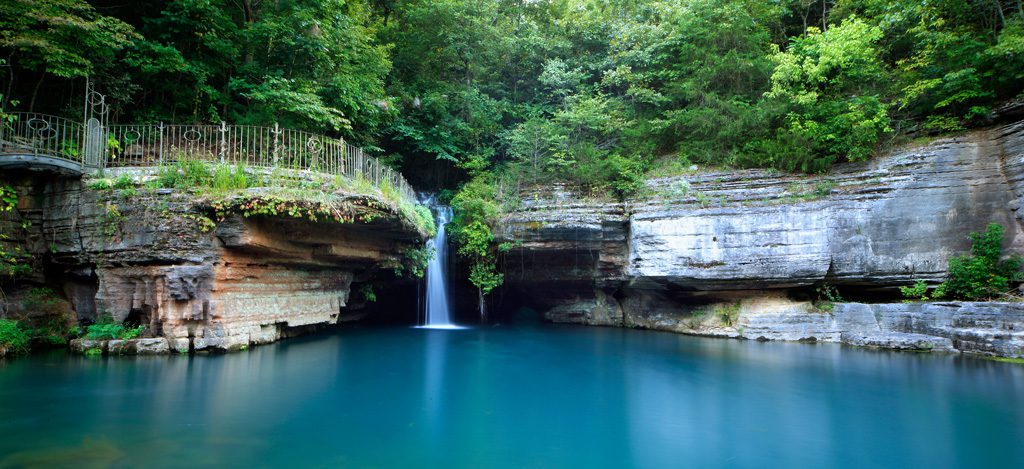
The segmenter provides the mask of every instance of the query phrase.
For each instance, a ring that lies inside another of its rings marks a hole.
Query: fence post
[[[273,136],[272,157],[272,162],[274,167],[277,167],[278,163],[279,153],[279,137],[280,131],[279,126],[276,121],[274,124]]]
[[[227,152],[227,140],[226,138],[228,130],[225,122],[221,120],[220,135],[220,142],[219,155],[221,164],[225,164],[225,156]]]
[[[159,132],[158,139],[158,159],[161,166],[165,165],[164,164],[164,138],[165,126],[163,122],[160,122],[158,128]]]
[[[356,155],[356,165],[359,177],[363,177],[364,179],[368,179],[365,175],[364,164],[363,151],[361,147],[357,148]]]

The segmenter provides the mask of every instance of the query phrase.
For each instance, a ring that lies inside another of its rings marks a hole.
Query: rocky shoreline
[[[812,303],[791,301],[784,298],[757,297],[730,304],[716,304],[670,314],[661,313],[626,317],[622,325],[697,335],[755,340],[769,340],[835,343],[898,350],[929,352],[960,352],[984,355],[1017,358],[1024,358],[1024,303],[996,302],[940,302],[918,303],[836,303],[827,311],[817,309]]]

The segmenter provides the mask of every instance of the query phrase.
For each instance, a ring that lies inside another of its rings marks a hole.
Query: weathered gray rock
[[[193,350],[198,352],[203,351],[215,351],[219,350],[222,351],[227,350],[226,340],[222,338],[207,338],[200,337],[192,339],[193,346]]]
[[[867,314],[875,318],[876,327],[857,325],[845,321],[839,324],[847,330],[857,332],[870,332],[875,331],[920,334],[948,339],[958,351],[1013,357],[1024,356],[1024,304],[1003,302],[936,302],[932,303],[847,304],[836,305],[835,314],[840,319]]]
[[[180,353],[186,353],[190,351],[191,340],[184,338],[176,338],[174,339],[168,339],[168,347],[171,352]]]
[[[98,349],[110,355],[165,355],[170,353],[169,342],[166,338],[152,338],[98,340],[76,339],[71,341],[71,352],[83,354],[90,349]]]
[[[602,292],[598,291],[593,299],[587,299],[559,305],[549,310],[544,314],[547,320],[558,323],[576,323],[592,325],[605,325],[610,326],[621,325],[623,321],[623,312],[621,306],[612,298]]]
[[[760,340],[829,342],[905,350],[930,351],[954,351],[1010,357],[1024,357],[1024,303],[992,302],[875,303],[838,303],[829,311],[818,310],[811,303],[791,300],[777,294],[766,293],[729,302],[698,306],[676,305],[674,310],[668,306],[637,308],[635,300],[623,302],[626,325],[681,333]],[[733,316],[726,324],[725,317],[730,310]]]
[[[130,347],[132,341],[126,340],[108,340],[106,347],[107,353],[114,355],[131,355],[135,354],[134,347]]]
[[[1013,306],[992,306],[1004,311],[993,316],[984,304],[955,303],[920,306],[898,304],[838,305],[834,312],[818,311],[807,301],[820,285],[835,285],[864,299],[887,300],[899,297],[898,287],[920,280],[935,282],[946,278],[949,258],[970,250],[969,234],[995,221],[1006,227],[1005,245],[1012,251],[1023,252],[1024,188],[1024,121],[1019,123],[945,139],[863,163],[842,165],[826,176],[783,175],[761,170],[698,173],[648,181],[648,193],[623,202],[589,198],[564,186],[525,190],[521,207],[503,220],[497,231],[499,240],[517,242],[504,261],[507,285],[550,321],[649,328],[696,334],[767,340],[810,340],[918,350],[955,350],[1011,356],[1020,355],[1018,324],[1006,325],[997,321]],[[740,318],[732,324],[730,309],[735,302],[742,303]]]
[[[161,337],[159,338],[144,338],[132,340],[134,353],[138,355],[159,355],[168,354],[170,351],[168,340]]]
[[[929,352],[934,351],[941,351],[952,352],[956,351],[950,339],[920,334],[893,332],[859,333],[850,332],[842,334],[841,342],[849,345],[900,350]]]
[[[107,350],[108,341],[85,339],[72,339],[69,344],[69,349],[75,353],[84,354],[93,349],[98,350],[105,353]]]
[[[964,137],[941,139],[927,146],[864,164],[842,166],[829,177],[815,178],[770,175],[763,172],[716,173],[651,181],[652,189],[662,189],[662,196],[631,203],[628,278],[652,280],[703,290],[782,288],[811,285],[817,282],[888,287],[920,279],[935,280],[943,278],[949,257],[969,249],[967,234],[995,221],[1007,228],[1006,243],[1014,249],[1024,248],[1024,236],[1008,207],[1015,198],[1012,184],[1004,173],[1003,155],[1016,153],[1012,159],[1023,159],[1024,123],[1009,128],[979,132]],[[691,192],[682,196],[663,189],[685,181]]]

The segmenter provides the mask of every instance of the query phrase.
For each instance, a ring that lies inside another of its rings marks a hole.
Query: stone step
[[[956,351],[951,340],[947,338],[914,333],[886,332],[873,331],[875,332],[845,332],[841,334],[841,343],[854,346],[873,347],[897,350],[922,351],[945,351],[952,352]]]

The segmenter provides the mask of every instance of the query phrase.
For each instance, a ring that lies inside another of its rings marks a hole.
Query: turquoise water
[[[1020,467],[1024,461],[1024,366],[954,356],[882,352],[834,346],[705,339],[647,331],[582,327],[526,326],[457,330],[356,327],[222,356],[131,358],[86,358],[57,353],[0,361],[0,467],[46,467],[74,463],[76,467],[297,466],[368,467]]]

